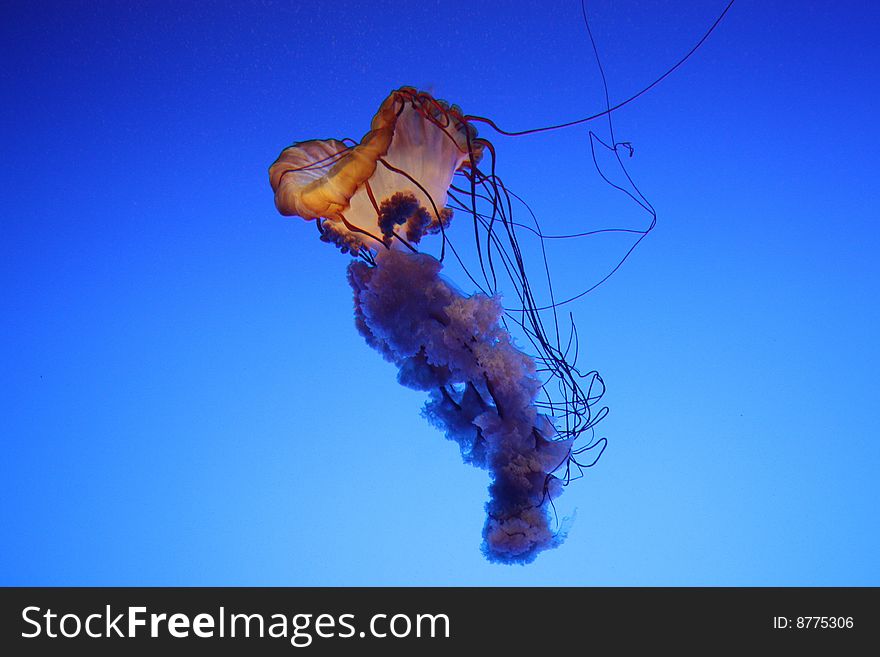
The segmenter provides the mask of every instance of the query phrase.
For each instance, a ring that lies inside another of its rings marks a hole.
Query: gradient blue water
[[[393,371],[355,332],[343,256],[317,240],[314,226],[276,215],[265,171],[282,147],[299,138],[360,136],[386,92],[403,84],[421,87],[514,130],[575,118],[602,108],[601,88],[575,0],[552,9],[526,2],[5,3],[0,13],[3,55],[0,277],[2,380],[0,387],[1,584],[880,584],[877,468],[878,275],[876,10],[863,3],[738,2],[717,33],[687,66],[616,116],[617,138],[635,143],[631,171],[659,211],[659,226],[617,275],[577,306],[584,364],[602,371],[612,412],[600,427],[611,443],[600,465],[557,501],[562,514],[578,513],[567,543],[526,568],[490,565],[478,553],[487,475],[462,464],[455,448],[418,416],[424,395],[398,387]],[[646,218],[596,180],[583,129],[517,139],[495,138],[501,175],[538,213],[550,231],[644,224]],[[636,91],[686,52],[720,11],[722,2],[591,2],[593,25],[615,100]],[[558,285],[574,291],[626,248],[625,240],[610,237],[559,246],[553,262]]]

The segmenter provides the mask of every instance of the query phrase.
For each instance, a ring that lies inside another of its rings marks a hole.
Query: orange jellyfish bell
[[[284,150],[269,170],[276,206],[280,213],[316,221],[324,239],[355,255],[367,250],[418,243],[423,235],[441,230],[450,220],[453,211],[446,207],[448,189],[455,171],[474,166],[482,156],[483,142],[476,138],[476,129],[464,119],[459,108],[409,87],[402,87],[387,96],[372,120],[371,129],[358,144],[350,145],[335,139],[298,142]]]

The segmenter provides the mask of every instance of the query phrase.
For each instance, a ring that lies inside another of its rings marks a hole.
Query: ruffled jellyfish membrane
[[[518,223],[511,217],[516,200],[495,173],[495,149],[472,125],[481,118],[465,116],[458,107],[407,86],[390,93],[372,120],[371,129],[360,142],[330,139],[299,142],[284,150],[269,171],[277,209],[284,215],[295,215],[316,223],[322,239],[357,258],[348,265],[348,279],[353,290],[356,326],[367,342],[399,367],[399,383],[430,394],[423,414],[459,446],[465,461],[491,472],[482,550],[491,561],[527,564],[542,550],[557,546],[565,538],[552,505],[563,486],[596,462],[607,441],[594,438],[593,427],[608,410],[592,411],[605,390],[598,372],[581,373],[577,368],[577,334],[572,328],[564,345],[560,337],[555,304],[540,305],[534,297],[517,239]],[[454,209],[468,216],[479,262],[478,277],[465,268],[477,292],[465,296],[440,276],[447,248],[459,258],[448,233]],[[503,307],[497,291],[500,274],[507,278],[520,303],[514,309]],[[420,251],[423,237],[439,233],[439,257]],[[528,355],[513,344],[509,328],[524,336],[530,348]],[[543,327],[548,316],[554,328],[552,337]],[[488,153],[489,167],[481,171],[480,163]],[[542,239],[540,228],[527,228]]]

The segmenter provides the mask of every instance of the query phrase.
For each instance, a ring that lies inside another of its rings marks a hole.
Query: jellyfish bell
[[[446,207],[448,190],[455,172],[475,166],[481,159],[484,141],[477,139],[474,127],[463,118],[459,108],[410,87],[401,87],[387,97],[373,118],[370,130],[359,143],[350,144],[334,139],[298,142],[284,150],[270,169],[270,179],[279,213],[316,221],[323,239],[355,255],[385,247],[404,248],[418,243],[424,235],[442,230],[452,217],[452,210]]]

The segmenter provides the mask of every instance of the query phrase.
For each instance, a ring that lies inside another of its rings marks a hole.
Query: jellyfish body
[[[512,224],[501,203],[505,191],[493,174],[482,174],[477,166],[486,150],[494,151],[457,107],[405,86],[393,92],[380,106],[369,131],[359,143],[334,139],[299,142],[284,150],[269,171],[278,211],[316,221],[322,238],[358,258],[349,264],[348,279],[354,293],[355,323],[367,342],[397,366],[400,384],[430,393],[423,414],[460,447],[464,460],[491,473],[482,551],[492,562],[526,563],[563,540],[565,534],[553,525],[552,503],[570,477],[576,437],[596,424],[588,409],[602,394],[592,391],[599,374],[580,375],[560,346],[553,346],[544,334],[536,303],[522,291],[521,319],[512,318],[502,307],[500,298],[490,292],[464,296],[441,277],[442,261],[415,248],[426,234],[441,232],[444,247],[452,210],[449,201],[471,213],[476,227],[484,226],[486,244],[500,250],[495,256],[523,271],[516,241],[505,251],[493,229],[496,219],[513,241]],[[538,353],[534,358],[516,347],[506,327],[510,320],[523,327]],[[548,389],[540,374],[567,393],[563,404],[538,400]],[[477,198],[493,198],[491,216],[476,211]],[[592,383],[584,394],[577,380],[586,375]],[[452,185],[455,175],[465,176],[464,187]],[[528,289],[523,272],[516,290]]]
[[[284,150],[270,169],[270,181],[275,192],[276,207],[283,215],[296,215],[308,220],[316,220],[324,238],[355,254],[393,244],[417,244],[423,234],[439,231],[452,214],[445,208],[448,191],[454,172],[481,159],[481,146],[473,141],[477,131],[460,118],[460,111],[411,88],[405,87],[391,93],[374,116],[370,130],[358,144],[350,145],[336,139],[299,142]]]

